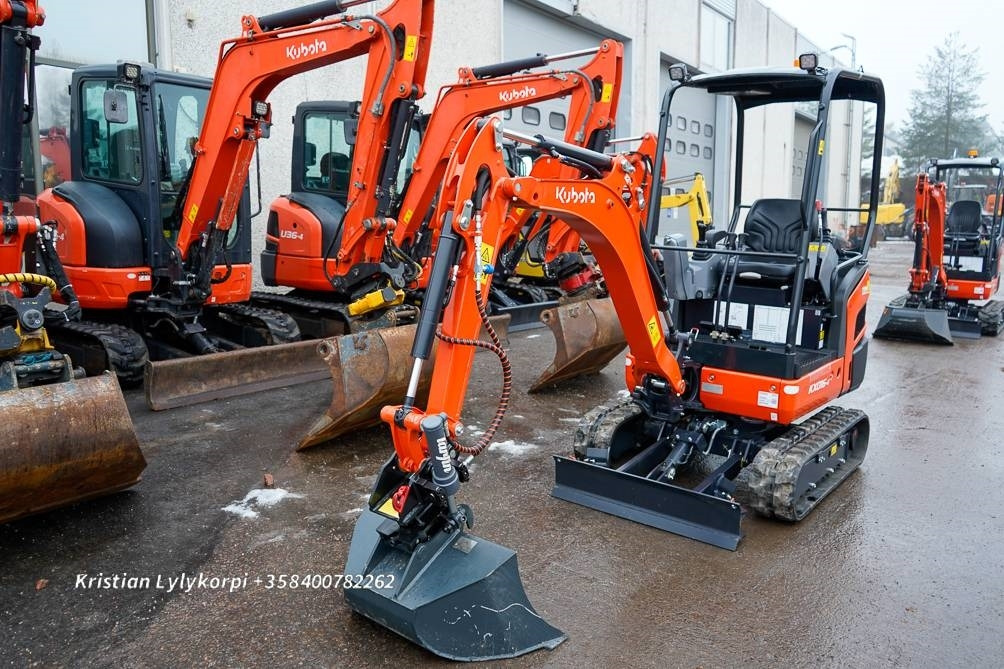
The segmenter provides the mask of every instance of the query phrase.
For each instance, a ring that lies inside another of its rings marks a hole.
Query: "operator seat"
[[[951,204],[946,220],[946,237],[965,240],[974,240],[980,238],[982,221],[982,208],[979,202],[972,200],[961,200]]]
[[[798,254],[801,250],[800,245],[803,226],[801,218],[801,202],[796,199],[759,199],[752,204],[745,220],[742,250],[760,252]],[[796,266],[794,261],[783,259],[740,258],[737,263],[737,273],[756,273],[765,279],[781,281],[788,280],[794,276]]]
[[[322,175],[327,181],[329,189],[336,192],[346,193],[348,191],[349,175],[351,164],[349,156],[345,154],[337,152],[328,152],[322,156],[319,167]]]

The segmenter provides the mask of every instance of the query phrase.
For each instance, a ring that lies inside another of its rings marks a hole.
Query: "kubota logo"
[[[436,459],[441,465],[443,473],[449,475],[452,471],[452,462],[449,453],[449,447],[448,442],[445,436],[438,438],[436,445],[437,450]]]
[[[596,200],[595,192],[588,188],[584,188],[580,190],[574,187],[569,188],[563,186],[555,188],[555,196],[558,201],[564,204],[574,203],[575,204],[593,204]]]
[[[521,89],[513,89],[499,92],[499,100],[504,103],[508,103],[513,101],[531,98],[537,95],[537,91],[533,86],[526,85]]]
[[[295,60],[327,52],[328,48],[326,41],[316,38],[312,44],[302,42],[297,45],[291,45],[286,48],[286,55],[288,59]]]

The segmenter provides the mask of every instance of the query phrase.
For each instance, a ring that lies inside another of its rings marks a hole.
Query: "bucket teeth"
[[[124,489],[137,483],[146,464],[121,391],[114,375],[108,372],[100,376],[29,388],[0,392],[0,414],[3,418],[0,428],[0,523]]]
[[[541,319],[551,330],[555,339],[555,359],[533,384],[528,392],[537,392],[563,381],[582,375],[598,373],[625,349],[626,341],[612,302],[609,298],[586,300],[567,304],[542,312]]]

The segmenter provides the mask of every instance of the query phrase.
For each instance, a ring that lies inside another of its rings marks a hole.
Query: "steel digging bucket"
[[[554,360],[528,390],[533,393],[565,380],[585,374],[598,373],[626,348],[626,341],[612,301],[608,298],[579,301],[546,310],[541,314],[541,319],[551,330],[554,335],[556,346]]]
[[[123,397],[114,374],[108,373],[100,376],[35,387],[0,392],[0,522],[5,522],[127,488],[138,482],[146,464]]]
[[[318,418],[297,445],[297,450],[302,450],[335,438],[352,431],[378,424],[380,408],[399,400],[407,389],[412,364],[411,349],[417,329],[416,323],[402,326],[383,328],[326,339],[316,344],[317,351],[329,368],[333,384],[332,401],[325,414]],[[434,348],[429,364],[425,365],[418,393],[419,400],[423,402],[428,393],[435,352]],[[503,315],[489,318],[499,338],[505,340],[510,316]]]
[[[884,309],[878,324],[873,333],[873,337],[947,345],[954,344],[947,311],[916,306],[907,306],[908,294],[891,301]]]
[[[542,619],[529,602],[518,572],[516,554],[507,548],[460,530],[439,532],[426,542],[411,550],[394,545],[390,537],[397,522],[367,509],[356,523],[345,572],[367,579],[367,587],[345,589],[346,599],[353,610],[439,656],[453,660],[472,661],[510,658],[543,648],[552,649],[566,639],[565,635]]]

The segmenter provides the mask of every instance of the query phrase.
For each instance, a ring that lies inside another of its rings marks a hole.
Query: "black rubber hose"
[[[528,69],[536,67],[541,67],[547,64],[547,56],[539,53],[535,56],[522,58],[490,65],[472,68],[471,72],[476,79],[486,79],[513,74]]]

